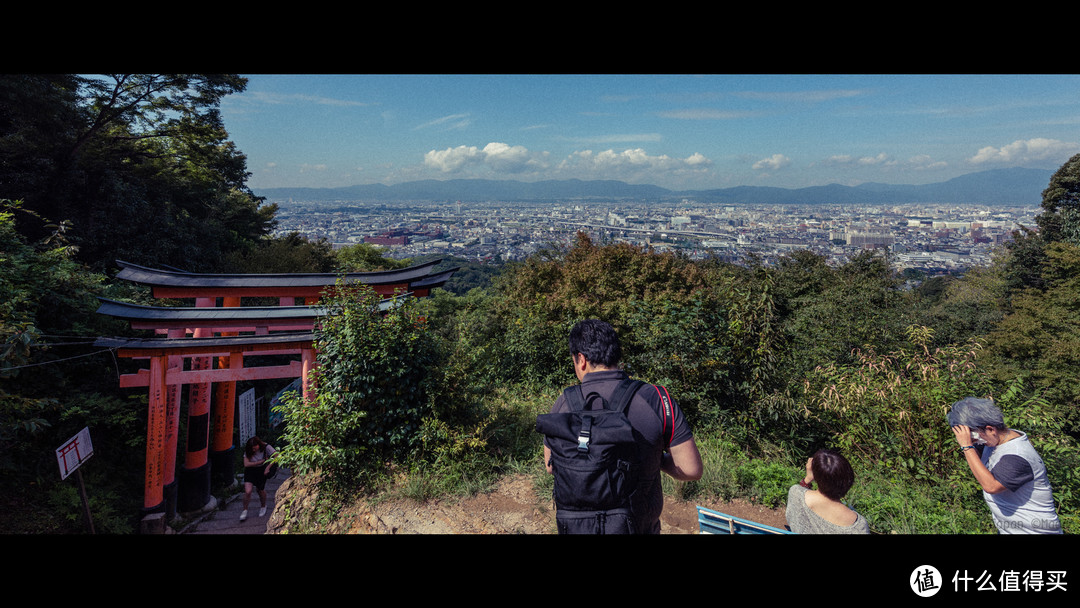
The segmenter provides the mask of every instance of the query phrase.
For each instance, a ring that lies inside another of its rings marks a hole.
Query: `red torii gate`
[[[143,515],[164,512],[168,518],[177,512],[195,511],[213,506],[210,491],[212,470],[222,481],[233,478],[233,438],[236,381],[301,377],[306,395],[308,374],[315,365],[312,330],[316,319],[326,311],[317,306],[294,306],[297,297],[311,304],[340,279],[368,285],[382,296],[424,297],[447,281],[458,268],[431,274],[437,260],[400,270],[339,275],[326,273],[249,274],[208,274],[157,270],[119,261],[119,278],[150,286],[155,298],[195,298],[196,307],[149,307],[104,300],[97,312],[127,320],[133,329],[150,329],[167,337],[152,339],[99,338],[97,345],[115,348],[120,357],[150,359],[150,368],[120,377],[120,387],[146,387],[150,390]],[[175,475],[182,384],[191,384],[188,399],[188,432],[184,466],[177,481]],[[299,354],[301,360],[278,366],[244,367],[244,355]],[[281,306],[240,306],[243,297],[277,297]],[[392,300],[383,300],[381,307],[392,305]],[[212,385],[214,389],[213,412],[210,395]],[[212,369],[215,357],[219,368]]]

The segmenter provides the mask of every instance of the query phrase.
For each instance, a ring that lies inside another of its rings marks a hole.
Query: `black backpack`
[[[571,411],[537,415],[536,431],[547,436],[551,456],[557,526],[559,534],[630,534],[635,532],[635,523],[631,506],[631,496],[637,487],[638,475],[638,448],[627,413],[628,406],[639,388],[646,384],[642,381],[626,379],[615,389],[610,404],[594,392],[585,397],[580,386],[569,387],[563,392]],[[600,408],[593,407],[597,399],[601,402]]]

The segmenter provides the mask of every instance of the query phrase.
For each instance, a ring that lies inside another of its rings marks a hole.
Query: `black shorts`
[[[265,489],[266,481],[266,477],[264,473],[266,466],[265,462],[257,466],[251,467],[245,467],[244,472],[244,483],[250,483],[260,492]]]

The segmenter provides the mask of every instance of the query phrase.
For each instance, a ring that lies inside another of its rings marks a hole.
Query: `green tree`
[[[491,286],[493,281],[501,272],[506,265],[497,261],[474,261],[455,256],[448,256],[437,254],[425,254],[411,258],[413,264],[419,264],[437,259],[443,261],[439,268],[459,268],[442,289],[460,296],[466,296],[473,288],[486,288]]]
[[[776,271],[776,296],[779,320],[786,347],[784,364],[788,380],[796,382],[816,366],[831,362],[846,363],[854,360],[853,351],[868,344],[887,351],[903,343],[903,333],[910,307],[899,280],[891,268],[888,259],[879,253],[869,250],[860,253],[838,268],[830,268],[819,255],[799,254],[782,260]]]
[[[1031,287],[1018,292],[1011,299],[1011,310],[988,335],[988,349],[993,359],[992,371],[999,381],[1008,382],[1015,378],[1021,378],[1029,382],[1044,398],[1070,417],[1074,425],[1078,424],[1077,416],[1080,411],[1080,309],[1076,295],[1080,292],[1080,247],[1066,242],[1057,242],[1049,244],[1045,250],[1046,262],[1041,268],[1042,289]]]
[[[53,450],[85,426],[91,429],[96,457],[83,469],[97,531],[127,533],[133,530],[141,482],[139,469],[145,433],[145,420],[139,421],[140,409],[118,394],[113,358],[92,346],[95,336],[118,332],[113,321],[94,314],[98,295],[109,295],[104,276],[90,272],[72,258],[72,248],[65,241],[59,225],[52,225],[52,234],[38,243],[29,243],[15,229],[14,218],[22,214],[25,222],[42,221],[13,203],[0,200],[0,498],[0,529],[10,532],[80,532],[80,500],[70,482],[60,482]]]
[[[1005,246],[1006,257],[1004,264],[1004,272],[1007,290],[1010,295],[1026,288],[1032,288],[1041,289],[1045,287],[1041,273],[1041,269],[1047,260],[1045,250],[1047,242],[1040,233],[1025,228],[1013,232],[1013,238]]]
[[[994,329],[1008,311],[1009,294],[1004,257],[996,256],[990,267],[968,269],[963,276],[935,277],[927,281],[924,286],[931,285],[931,289],[937,288],[937,293],[930,294],[922,287],[916,290],[916,308],[921,324],[931,327],[934,331],[935,345],[960,344],[976,338],[984,337]]]
[[[336,271],[336,258],[332,244],[324,239],[310,239],[296,231],[285,235],[262,238],[231,254],[228,265],[230,271],[245,273],[330,273]]]
[[[358,243],[342,248],[336,251],[337,270],[341,272],[368,272],[398,269],[408,267],[410,260],[398,260],[385,257],[386,248],[366,243]]]
[[[1041,205],[1042,213],[1036,217],[1037,232],[1024,227],[1013,233],[1013,239],[1007,246],[1010,257],[1005,269],[1010,290],[1015,291],[1030,287],[1041,289],[1045,287],[1041,274],[1041,268],[1047,261],[1045,247],[1051,243],[1062,241],[1080,245],[1080,154],[1072,157],[1053,174],[1047,188],[1043,191]]]
[[[281,461],[299,474],[320,470],[330,489],[353,488],[392,463],[405,464],[421,448],[423,421],[431,412],[428,391],[437,358],[436,343],[428,334],[426,323],[418,314],[414,299],[406,299],[383,314],[378,313],[380,297],[367,285],[346,285],[340,280],[333,293],[319,302],[328,312],[320,321],[315,333],[318,362],[313,391],[315,397],[308,403],[295,394],[281,406],[286,420],[285,445],[281,450]]]
[[[244,90],[246,79],[226,74],[116,74],[98,77],[39,75],[5,75],[0,78],[0,158],[6,159],[0,171],[0,197],[24,199],[26,208],[44,217],[71,222],[70,239],[78,248],[78,259],[98,269],[110,268],[117,257],[145,264],[164,264],[198,270],[217,270],[224,255],[270,232],[277,206],[266,205],[246,187],[246,159],[228,139],[217,107],[224,96]],[[19,226],[32,241],[45,236],[34,223]]]
[[[735,352],[741,352],[741,345],[734,345],[729,327],[728,311],[715,305],[713,300],[699,294],[687,302],[660,300],[640,301],[634,313],[627,318],[625,367],[632,375],[666,387],[676,396],[681,407],[696,427],[718,423],[728,411],[746,407],[746,396],[741,390],[739,368]]]
[[[1066,241],[1080,246],[1080,153],[1071,158],[1054,173],[1047,188],[1043,191],[1041,206],[1044,212],[1036,218],[1043,240],[1047,242]]]
[[[578,233],[574,245],[566,249],[549,249],[529,257],[524,263],[510,266],[496,281],[493,288],[498,295],[495,304],[501,330],[499,361],[508,382],[528,381],[546,385],[565,385],[574,379],[565,340],[575,321],[587,318],[599,318],[613,324],[624,344],[624,354],[633,354],[637,343],[629,321],[641,313],[641,306],[663,301],[679,306],[689,304],[695,292],[707,288],[708,275],[702,267],[679,255],[659,252],[622,243],[597,246],[586,233]]]

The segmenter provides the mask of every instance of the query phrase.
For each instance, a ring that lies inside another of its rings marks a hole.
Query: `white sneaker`
[[[259,517],[261,517],[265,516],[266,512],[266,507],[261,507],[259,513]]]
[[[246,509],[241,512],[239,519],[240,521],[244,521],[246,520],[248,515],[248,511]]]

